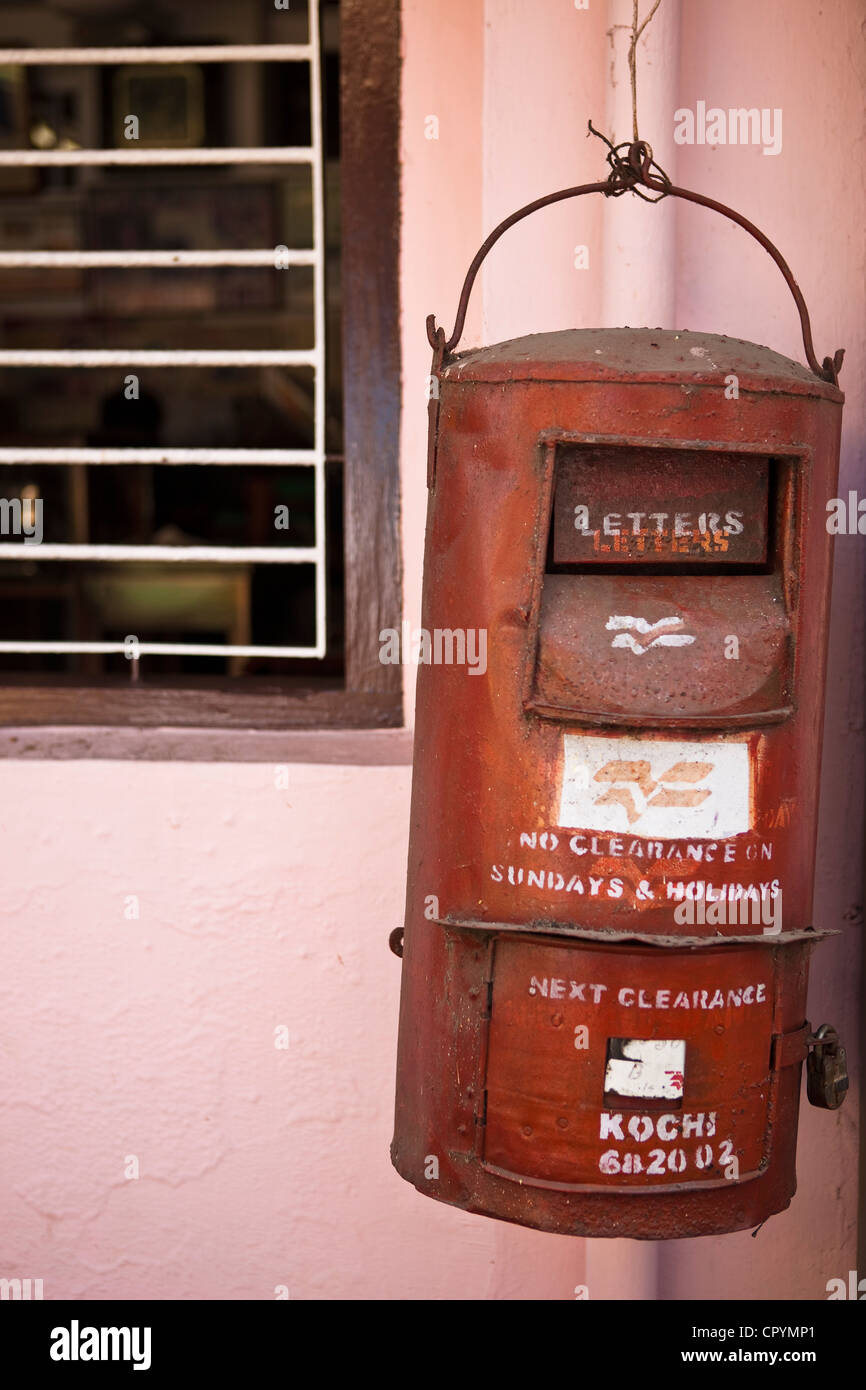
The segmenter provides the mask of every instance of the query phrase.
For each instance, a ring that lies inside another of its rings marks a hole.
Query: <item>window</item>
[[[399,377],[396,288],[398,5],[390,0],[247,7],[205,0],[173,7],[47,2],[0,11],[0,527],[0,718],[3,724],[122,724],[275,728],[396,725],[402,719],[399,669],[378,663],[378,632],[399,614],[397,464]]]

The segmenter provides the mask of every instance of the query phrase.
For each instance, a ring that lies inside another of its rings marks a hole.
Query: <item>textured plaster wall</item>
[[[818,359],[846,347],[841,383],[845,392],[840,496],[852,488],[866,497],[866,191],[864,151],[866,128],[866,15],[859,0],[825,5],[733,2],[723,7],[684,5],[679,105],[753,106],[782,109],[782,150],[768,157],[755,148],[683,146],[678,152],[677,179],[686,187],[717,190],[712,195],[744,212],[779,245],[807,297]],[[862,992],[863,849],[864,557],[866,537],[842,536],[836,538],[815,911],[816,925],[844,933],[815,952],[808,1003],[812,1022],[834,1021],[845,1033],[852,1067],[852,1090],[844,1107],[833,1115],[803,1104],[798,1155],[798,1192],[788,1213],[772,1219],[754,1240],[747,1234],[666,1245],[661,1254],[661,1290],[668,1297],[714,1297],[727,1290],[739,1297],[825,1298],[827,1281],[856,1267],[858,1105],[860,1101],[858,1054]],[[750,237],[706,210],[684,205],[678,209],[678,322],[686,328],[718,331],[761,342],[803,361],[799,325],[792,299],[775,267]]]
[[[21,762],[1,764],[4,926],[0,948],[0,1166],[2,1274],[43,1279],[45,1298],[272,1298],[281,1284],[296,1298],[561,1297],[568,1292],[524,1234],[422,1202],[389,1165],[398,969],[385,941],[400,917],[409,769],[294,766],[286,788],[278,788],[271,764],[238,766]]]
[[[593,1296],[821,1297],[826,1279],[854,1266],[856,1098],[836,1117],[804,1110],[796,1205],[759,1235],[653,1246],[550,1237],[459,1213],[418,1197],[388,1165],[399,969],[385,944],[402,915],[409,767],[292,765],[281,787],[270,764],[0,761],[0,870],[3,888],[0,987],[0,1276],[43,1278],[46,1297],[273,1298],[281,1285],[295,1298],[567,1299],[585,1282]],[[580,12],[564,0],[447,0],[435,7],[411,0],[404,5],[402,306],[404,323],[403,528],[407,617],[418,622],[424,507],[425,315],[433,310],[449,328],[466,265],[492,223],[528,197],[594,176],[602,155],[584,140],[585,118],[608,110],[609,9],[599,0]],[[682,6],[679,100],[785,107],[785,148],[777,160],[746,150],[680,149],[677,172],[683,184],[715,187],[777,237],[810,298],[820,352],[847,345],[845,483],[864,489],[862,180],[863,9],[853,0],[818,9],[802,0]],[[842,538],[838,555],[821,840],[820,925],[845,927],[848,936],[816,957],[812,1012],[854,1029],[858,933],[849,923],[862,899],[862,540]],[[467,342],[600,319],[615,241],[602,218],[618,210],[586,203],[578,218],[558,208],[500,245],[469,320]],[[792,308],[774,271],[735,229],[716,230],[710,213],[676,213],[676,320],[686,327],[734,332],[800,356]],[[827,205],[803,189],[803,170],[828,190]],[[575,271],[573,247],[590,245],[590,271]],[[425,139],[425,118],[439,116],[439,140]]]

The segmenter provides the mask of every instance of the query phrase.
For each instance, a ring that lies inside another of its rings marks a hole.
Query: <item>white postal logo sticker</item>
[[[564,739],[563,777],[558,823],[562,827],[623,833],[631,832],[650,839],[725,838],[750,830],[749,797],[750,770],[748,745],[744,742],[663,741],[565,734]]]

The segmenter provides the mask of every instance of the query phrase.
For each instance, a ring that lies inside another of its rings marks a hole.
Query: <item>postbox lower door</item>
[[[780,1072],[802,1060],[805,1050],[804,998],[785,997],[778,962],[781,951],[739,944],[697,949],[561,944],[525,935],[495,942],[486,1070],[486,1112],[481,1141],[485,1169],[525,1184],[577,1193],[686,1193],[753,1182],[769,1171],[774,1155],[774,1121]],[[794,1182],[793,1168],[783,1185],[789,1201]]]

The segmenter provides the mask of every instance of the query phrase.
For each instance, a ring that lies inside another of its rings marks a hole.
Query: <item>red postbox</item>
[[[841,358],[815,362],[804,304],[778,251],[771,250],[797,297],[811,369],[749,342],[699,333],[626,328],[540,334],[457,355],[453,351],[479,260],[518,214],[499,227],[473,262],[452,340],[429,324],[434,358],[422,623],[429,647],[419,669],[393,1164],[421,1192],[464,1209],[563,1234],[660,1238],[713,1234],[754,1226],[791,1202],[802,1066],[808,1056],[810,1100],[835,1108],[847,1088],[844,1053],[832,1028],[813,1033],[805,1015],[809,956],[820,935],[811,918],[831,552],[825,505],[836,489],[842,396],[836,381]]]

